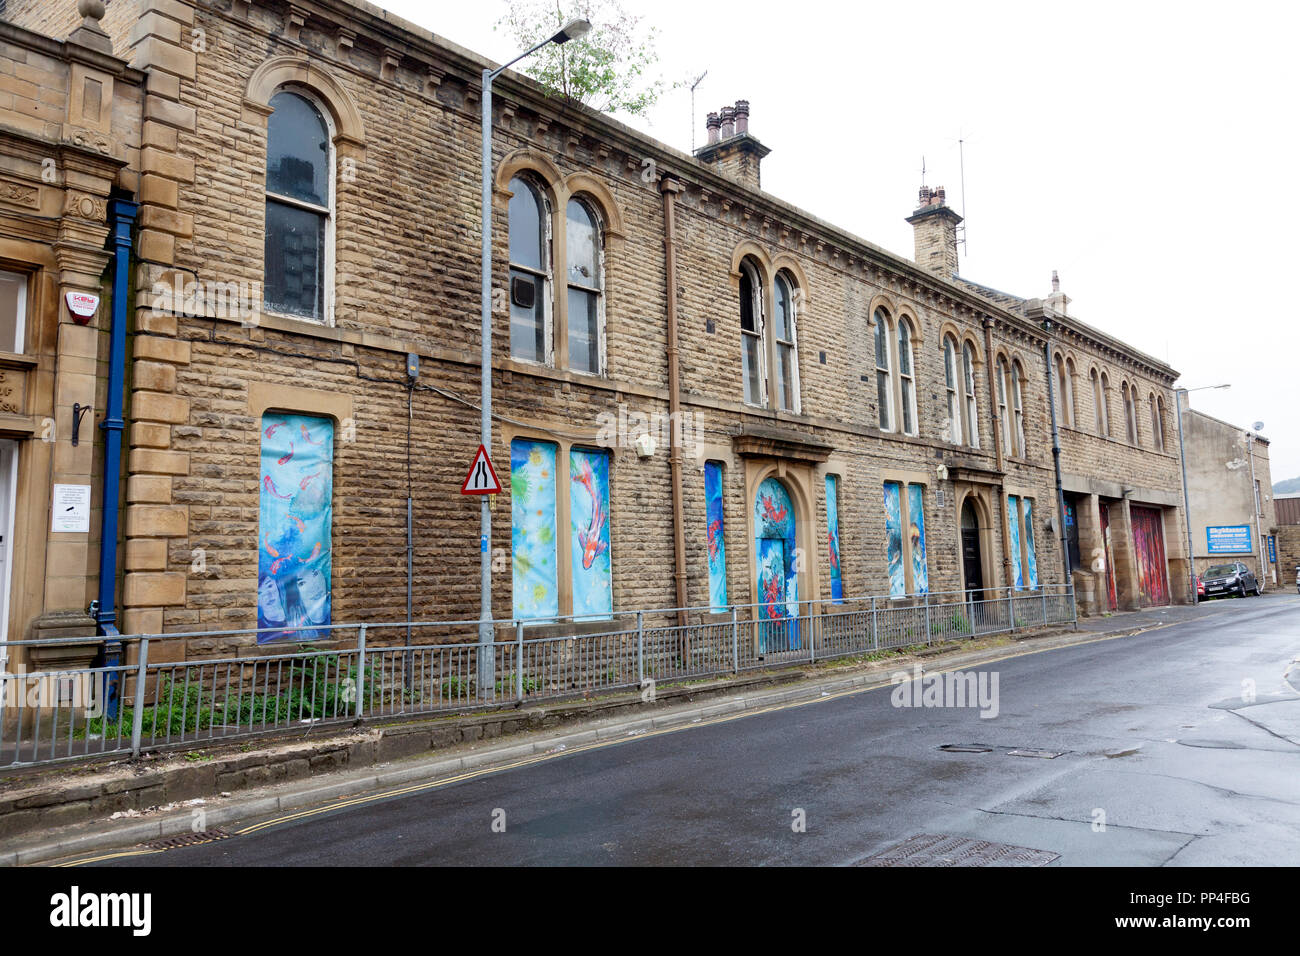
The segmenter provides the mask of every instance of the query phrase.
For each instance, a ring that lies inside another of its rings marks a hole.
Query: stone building
[[[0,22],[0,640],[67,638],[66,646],[0,648],[0,670],[90,662],[98,650],[97,633],[111,633],[116,620],[114,594],[100,590],[100,566],[118,567],[116,549],[99,549],[106,518],[110,541],[116,541],[117,507],[103,508],[104,492],[115,502],[119,466],[105,470],[105,461],[120,462],[123,409],[110,401],[109,372],[113,349],[112,266],[117,248],[129,260],[132,205],[114,199],[136,195],[144,75],[113,54],[113,44],[93,18],[78,26],[76,18],[54,38],[9,22]]]
[[[1280,586],[1287,587],[1297,584],[1297,570],[1300,566],[1300,493],[1279,493],[1274,496],[1275,511],[1278,524],[1275,545],[1276,549],[1278,581]]]
[[[1174,370],[1067,315],[1064,296],[1025,300],[991,291],[956,276],[955,213],[930,190],[913,216],[918,261],[897,256],[761,191],[759,167],[768,150],[750,130],[750,104],[742,100],[708,120],[709,142],[690,157],[508,72],[493,84],[493,460],[508,492],[493,499],[494,616],[548,620],[636,609],[821,601],[873,594],[905,602],[927,592],[1039,587],[1064,582],[1067,543],[1084,608],[1121,607],[1186,598],[1176,455],[1168,440]],[[472,620],[478,615],[478,503],[457,493],[479,441],[479,162],[481,57],[359,0],[113,0],[100,22],[142,86],[133,180],[120,186],[140,203],[127,387],[131,428],[124,497],[122,630],[136,632],[284,626],[300,635],[325,621],[406,619],[407,500],[412,501],[414,618]],[[62,0],[8,0],[7,19],[58,38],[76,29],[78,13]],[[1057,506],[1048,368],[1058,369],[1061,478],[1072,504],[1063,529]],[[193,642],[188,653],[243,650],[251,639]]]
[[[1277,544],[1278,522],[1275,514],[1269,458],[1269,440],[1249,429],[1240,428],[1189,407],[1187,392],[1183,392],[1183,438],[1193,554],[1196,572],[1200,575],[1210,566],[1239,561],[1251,568],[1264,588],[1293,581],[1294,568],[1277,568]]]

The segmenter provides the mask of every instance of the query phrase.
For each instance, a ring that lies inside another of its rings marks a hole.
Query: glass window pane
[[[273,112],[268,120],[267,169],[267,191],[323,206],[328,206],[329,145],[327,127],[319,111],[306,98],[285,90],[272,97],[270,103]]]
[[[901,375],[912,375],[912,359],[910,343],[910,333],[906,324],[900,321],[899,326],[899,362]]]
[[[761,396],[759,376],[759,340],[757,336],[742,334],[743,344],[742,362],[745,394],[745,402],[756,405],[761,404]]]
[[[26,322],[26,302],[27,276],[15,273],[0,272],[0,351],[23,352],[23,338]]]
[[[945,380],[946,387],[950,389],[955,388],[956,373],[955,370],[955,353],[951,339],[945,339],[944,346],[944,358]]]
[[[889,369],[889,360],[887,338],[887,323],[882,312],[876,311],[874,327],[876,366],[880,369]]]
[[[778,275],[775,282],[775,335],[778,341],[791,341],[789,317],[791,305],[788,285],[782,277]]]
[[[517,279],[534,285],[534,304],[532,308],[526,308],[517,304],[511,295],[511,355],[517,358],[544,363],[547,357],[545,346],[545,281],[541,277],[511,269],[510,275],[512,289]]]
[[[794,406],[793,399],[793,350],[790,345],[778,344],[776,349],[779,396],[779,407],[783,410],[792,410]]]
[[[892,420],[890,396],[890,380],[887,372],[877,372],[877,396],[879,425],[881,429],[888,430],[892,429]]]
[[[566,244],[568,278],[569,282],[590,288],[600,288],[597,247],[598,235],[594,221],[588,209],[579,201],[570,199],[567,208]]]
[[[324,257],[326,219],[325,215],[269,200],[266,205],[265,264],[265,302],[269,310],[317,319],[323,318]]]
[[[599,373],[598,302],[597,294],[570,286],[568,293],[568,323],[569,365],[572,370],[594,373]]]
[[[752,332],[757,332],[754,304],[754,283],[748,270],[742,267],[740,283],[740,303],[741,327],[743,331]]]
[[[509,187],[512,194],[508,207],[509,257],[511,263],[544,272],[543,252],[542,214],[540,199],[530,184],[522,179],[516,178],[511,181]]]
[[[915,431],[913,410],[915,403],[912,379],[906,378],[901,381],[903,428],[904,432],[910,434]]]

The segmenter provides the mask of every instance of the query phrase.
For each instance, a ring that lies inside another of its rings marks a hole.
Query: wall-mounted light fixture
[[[71,445],[75,447],[79,445],[79,430],[82,417],[91,410],[91,406],[78,403],[74,403],[71,437]]]

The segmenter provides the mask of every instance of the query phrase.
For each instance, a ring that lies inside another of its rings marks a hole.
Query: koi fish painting
[[[261,498],[259,515],[258,618],[258,642],[318,640],[329,635],[322,627],[331,623],[331,556],[333,424],[328,420],[270,412],[263,417],[261,438]]]
[[[605,617],[612,613],[612,585],[608,513],[609,497],[609,456],[607,452],[574,448],[569,453],[570,493],[570,541],[573,576],[573,613],[577,616]]]

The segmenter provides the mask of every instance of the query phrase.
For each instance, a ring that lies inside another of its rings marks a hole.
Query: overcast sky
[[[967,240],[959,272],[972,280],[1026,297],[1048,295],[1052,269],[1058,269],[1072,314],[1175,366],[1186,388],[1231,383],[1231,389],[1192,394],[1192,406],[1243,427],[1264,421],[1275,481],[1300,475],[1300,328],[1295,301],[1286,291],[1300,252],[1300,225],[1291,174],[1300,147],[1293,44],[1300,27],[1300,5],[1285,3],[1001,3],[853,4],[812,0],[719,5],[673,0],[623,0],[626,9],[658,27],[662,71],[668,79],[691,79],[708,70],[696,94],[696,144],[704,141],[704,114],[745,97],[751,102],[750,131],[773,151],[763,164],[764,190],[910,259],[913,239],[905,218],[914,210],[924,155],[929,185],[945,185],[950,206],[963,209],[958,139],[964,139]],[[492,30],[506,3],[431,4],[426,0],[378,0],[383,7],[500,63],[517,54],[507,33]],[[685,152],[691,143],[691,97],[685,88],[665,96],[647,120],[620,119]]]

